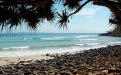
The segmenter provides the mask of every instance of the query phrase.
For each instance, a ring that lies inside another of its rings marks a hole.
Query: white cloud
[[[100,7],[93,7],[91,8],[83,8],[79,13],[78,11],[77,15],[85,16],[87,18],[91,18],[95,16],[97,11],[98,11],[102,8]]]
[[[93,20],[89,20],[85,22],[94,22],[92,23],[98,22],[96,23],[104,22],[102,21],[104,20],[100,19],[95,20],[97,19]]]

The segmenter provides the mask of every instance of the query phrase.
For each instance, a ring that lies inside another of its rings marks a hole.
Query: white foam
[[[110,42],[108,43],[120,44],[121,44],[121,42]]]
[[[112,46],[117,45],[121,45],[121,42],[109,42],[108,44]]]
[[[54,38],[40,38],[43,40],[54,40]]]
[[[15,49],[28,49],[30,47],[28,46],[25,46],[21,47],[13,47],[3,48],[3,50]]]
[[[16,50],[10,50],[10,51],[7,50],[0,52],[0,57],[9,57],[14,56],[12,57],[20,56],[35,55],[41,54],[45,54],[50,53],[48,54],[55,53],[63,53],[76,51],[80,51],[92,49],[95,49],[103,47],[107,47],[109,45],[107,43],[103,44],[97,43],[89,43],[84,46],[83,45],[85,44],[76,44],[76,46],[74,45],[75,46],[65,47],[59,47],[51,48],[47,49],[49,48],[41,49],[31,50],[27,49],[29,48],[29,46],[17,47],[13,47],[5,48],[3,49],[8,49],[12,48]],[[113,43],[115,42],[111,42],[109,43]],[[17,50],[15,49],[19,49]]]
[[[52,48],[46,49],[48,48],[42,49],[30,50],[28,49],[28,50],[24,48],[28,48],[29,47],[20,47],[23,48],[25,49],[18,50],[13,50],[9,51],[7,50],[0,52],[0,57],[9,57],[14,56],[12,57],[21,56],[33,55],[44,54],[50,53],[48,54],[55,53],[63,53],[76,51],[80,51],[92,49],[103,47],[106,47],[108,45],[97,45],[93,46],[81,46],[83,47],[77,46],[64,47],[60,47],[56,48],[58,47],[54,48]],[[13,47],[14,49],[19,47]],[[84,44],[79,44],[82,45]]]
[[[75,44],[78,46],[83,46],[85,44]]]
[[[52,37],[55,39],[65,39],[67,37]]]
[[[89,36],[77,36],[74,38],[78,38],[87,37]]]
[[[86,45],[99,45],[101,43],[89,43]]]
[[[97,39],[79,39],[81,42],[81,40],[90,41],[99,40]]]
[[[96,35],[80,35],[82,36],[77,36],[74,38],[80,38],[87,37],[98,36]]]
[[[55,37],[51,38],[40,38],[43,40],[59,40],[67,38],[65,37]]]

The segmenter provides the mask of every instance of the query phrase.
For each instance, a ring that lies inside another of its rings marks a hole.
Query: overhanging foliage
[[[120,19],[121,17],[121,4],[119,3],[121,0],[118,0],[118,2],[111,0],[0,0],[0,26],[2,27],[1,29],[2,31],[5,27],[9,27],[10,29],[19,25],[23,22],[26,22],[27,24],[31,31],[31,29],[36,29],[38,26],[40,24],[46,20],[50,22],[55,21],[53,20],[56,20],[54,19],[59,17],[60,18],[58,22],[60,28],[63,27],[63,28],[67,27],[67,23],[69,22],[69,17],[75,14],[81,10],[84,6],[90,2],[91,2],[95,5],[103,6],[109,8],[111,12],[112,12],[118,16]],[[63,11],[62,14],[58,13],[58,11],[54,10],[59,8],[57,8],[53,5],[57,3],[58,2],[59,2],[63,4],[63,6],[68,7],[69,10],[73,10],[74,12],[72,13],[68,13],[67,11],[61,10]],[[117,25],[121,25],[121,21],[113,19],[109,19],[109,22]],[[57,14],[59,16],[54,16]]]

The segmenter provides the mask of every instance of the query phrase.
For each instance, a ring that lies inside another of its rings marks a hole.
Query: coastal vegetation
[[[31,35],[28,33],[24,34],[19,34],[13,35],[5,34],[1,34],[0,41],[0,75],[121,75],[121,38],[113,37],[115,38],[109,37],[103,37],[97,36],[97,33],[45,33],[40,33],[33,35]],[[121,0],[68,0],[0,0],[0,21],[1,31],[5,30],[10,30],[19,26],[21,27],[23,24],[21,23],[27,23],[28,29],[32,30],[36,30],[40,24],[46,21],[53,22],[57,22],[59,28],[64,28],[62,29],[68,28],[67,24],[72,16],[73,15],[80,11],[84,6],[91,2],[95,5],[102,6],[109,8],[112,13],[111,18],[109,18],[109,23],[114,26],[114,30],[108,32],[106,35],[119,34],[115,36],[121,36],[120,33],[121,27]],[[63,8],[62,12],[58,12],[56,6],[54,6],[58,3],[61,4],[66,8]]]
[[[120,17],[115,13],[114,12],[112,13],[110,19],[111,17],[110,22],[110,23],[108,24],[113,25],[113,29],[107,32],[108,33],[100,34],[101,35],[108,36],[121,37],[121,22],[120,24],[121,20],[121,17]],[[121,5],[121,0],[117,0],[115,1]],[[118,22],[113,22],[116,21]]]
[[[55,19],[58,18],[57,24],[59,24],[59,28],[67,28],[67,23],[69,22],[69,18],[73,15],[80,11],[84,6],[91,2],[94,5],[103,6],[109,8],[112,13],[116,16],[110,19],[109,20],[110,23],[113,24],[117,25],[115,29],[114,28],[114,32],[118,32],[117,31],[119,28],[120,30],[121,20],[119,20],[121,17],[121,6],[120,2],[121,2],[120,0],[115,1],[117,0],[0,0],[0,20],[1,32],[3,29],[10,30],[14,27],[20,26],[21,27],[23,22],[28,24],[27,25],[28,29],[32,30],[36,30],[37,27],[46,20],[50,22],[54,22]],[[57,9],[55,5],[55,4],[59,3],[58,2],[63,5],[64,9],[63,7],[62,13],[60,13],[55,9]],[[118,20],[116,19],[117,17],[119,18]]]
[[[111,23],[109,24],[114,25],[114,29],[110,32],[113,34],[121,34],[121,23],[115,24]],[[121,18],[114,13],[111,14],[111,19],[116,20],[114,21],[119,21],[120,23],[121,19]],[[119,0],[116,1],[121,5],[121,1]]]

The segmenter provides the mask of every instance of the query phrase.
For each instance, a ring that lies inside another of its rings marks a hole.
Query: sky
[[[64,29],[59,29],[57,25],[56,24],[48,23],[50,22],[45,22],[39,26],[36,32],[43,33],[105,33],[105,32],[110,30],[114,28],[113,27],[109,25],[109,18],[111,13],[109,9],[105,7],[93,5],[91,4],[86,5],[81,11],[80,11],[71,18],[69,19],[70,21],[68,24],[68,29],[62,30]],[[29,32],[31,31],[27,30],[26,24],[23,24],[22,28],[20,30],[20,27],[17,28],[16,31],[12,30],[15,32]],[[59,5],[57,5],[58,10],[59,10],[60,12],[62,7]],[[2,31],[5,32],[7,31]]]
[[[71,18],[69,19],[70,21],[68,24],[68,29],[62,30],[64,29],[60,29],[60,31],[57,26],[53,25],[48,24],[50,23],[44,23],[46,24],[42,25],[39,31],[42,32],[62,33],[105,33],[107,31],[111,30],[113,27],[109,25],[109,18],[111,13],[109,9],[105,7],[93,5],[91,4],[89,4],[85,6],[81,11],[76,14]],[[59,9],[59,6],[58,7]]]

